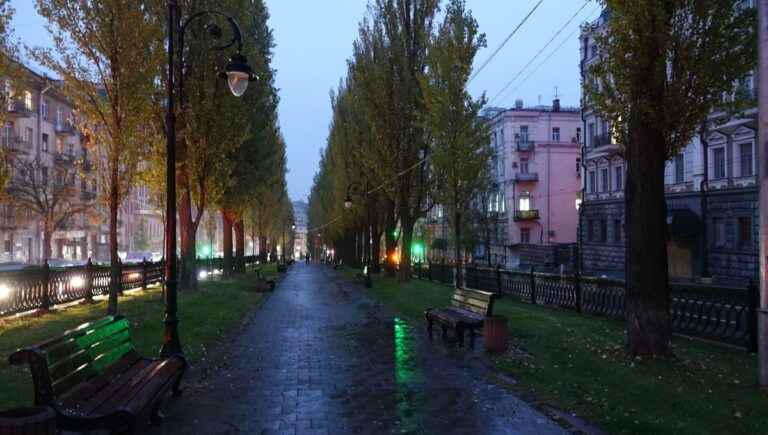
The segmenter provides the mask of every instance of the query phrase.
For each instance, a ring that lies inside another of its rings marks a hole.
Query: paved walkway
[[[490,434],[564,434],[558,426],[501,387],[487,381],[488,371],[476,362],[480,358],[468,351],[447,349],[440,341],[430,342],[421,328],[413,328],[365,295],[364,291],[348,283],[325,266],[297,264],[236,340],[226,367],[216,373],[206,386],[189,386],[183,398],[169,402],[166,412],[167,418],[155,433],[180,434],[259,434],[264,433],[313,434],[378,433]]]

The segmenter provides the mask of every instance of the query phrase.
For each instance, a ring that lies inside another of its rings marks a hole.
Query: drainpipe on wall
[[[759,184],[760,226],[760,284],[761,296],[760,309],[758,313],[758,325],[759,335],[758,339],[759,383],[762,390],[768,390],[768,231],[765,230],[768,226],[768,0],[759,0],[758,5],[759,22],[758,27],[759,60],[758,65],[759,82],[758,89],[759,101],[758,129],[759,139],[758,156],[760,163],[758,167]]]

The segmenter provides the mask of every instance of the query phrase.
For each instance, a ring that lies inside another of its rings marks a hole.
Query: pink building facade
[[[546,245],[575,243],[577,239],[578,215],[576,204],[581,190],[580,169],[580,145],[582,138],[580,109],[560,107],[560,102],[556,99],[551,106],[524,107],[523,101],[518,100],[514,108],[508,109],[489,108],[485,113],[491,130],[491,143],[495,152],[492,163],[499,193],[499,202],[496,206],[505,225],[500,242],[506,254],[507,247],[518,245]],[[491,252],[498,257],[500,252]]]

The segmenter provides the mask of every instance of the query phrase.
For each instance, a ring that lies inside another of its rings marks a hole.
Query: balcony
[[[516,222],[525,221],[529,221],[538,220],[540,216],[538,210],[516,210],[514,216],[514,221]]]
[[[55,124],[54,128],[57,135],[68,136],[73,136],[76,132],[73,125],[67,121],[63,123],[59,123]]]
[[[86,190],[82,190],[80,194],[80,199],[87,202],[92,201],[96,199],[96,194],[97,193]]]
[[[8,115],[12,117],[22,118],[26,118],[32,116],[32,108],[28,106],[22,101],[11,101],[8,105]]]
[[[534,172],[523,173],[519,172],[515,173],[513,178],[515,182],[538,182],[539,178],[538,173]]]
[[[13,135],[4,135],[0,141],[0,143],[5,150],[11,153],[25,153],[31,150],[32,146],[31,142],[19,136]]]
[[[604,134],[597,135],[593,137],[592,143],[594,148],[601,147],[611,145],[613,141],[611,135],[607,133],[602,133]]]
[[[534,151],[535,147],[535,143],[532,141],[522,140],[520,140],[516,142],[516,148],[518,152],[530,152]]]
[[[75,155],[67,153],[61,152],[55,152],[54,155],[54,160],[55,164],[59,165],[72,166],[76,162],[77,158]]]

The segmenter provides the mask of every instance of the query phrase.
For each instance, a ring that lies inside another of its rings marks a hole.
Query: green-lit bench
[[[8,360],[14,365],[29,364],[33,380],[36,405],[48,405],[57,412],[59,425],[62,429],[85,431],[97,429],[108,429],[114,432],[133,433],[139,424],[160,418],[159,409],[163,396],[170,390],[176,395],[180,394],[179,385],[186,366],[185,359],[176,356],[160,359],[143,358],[134,350],[128,321],[120,316],[112,316],[81,325],[56,337],[13,353]]]

